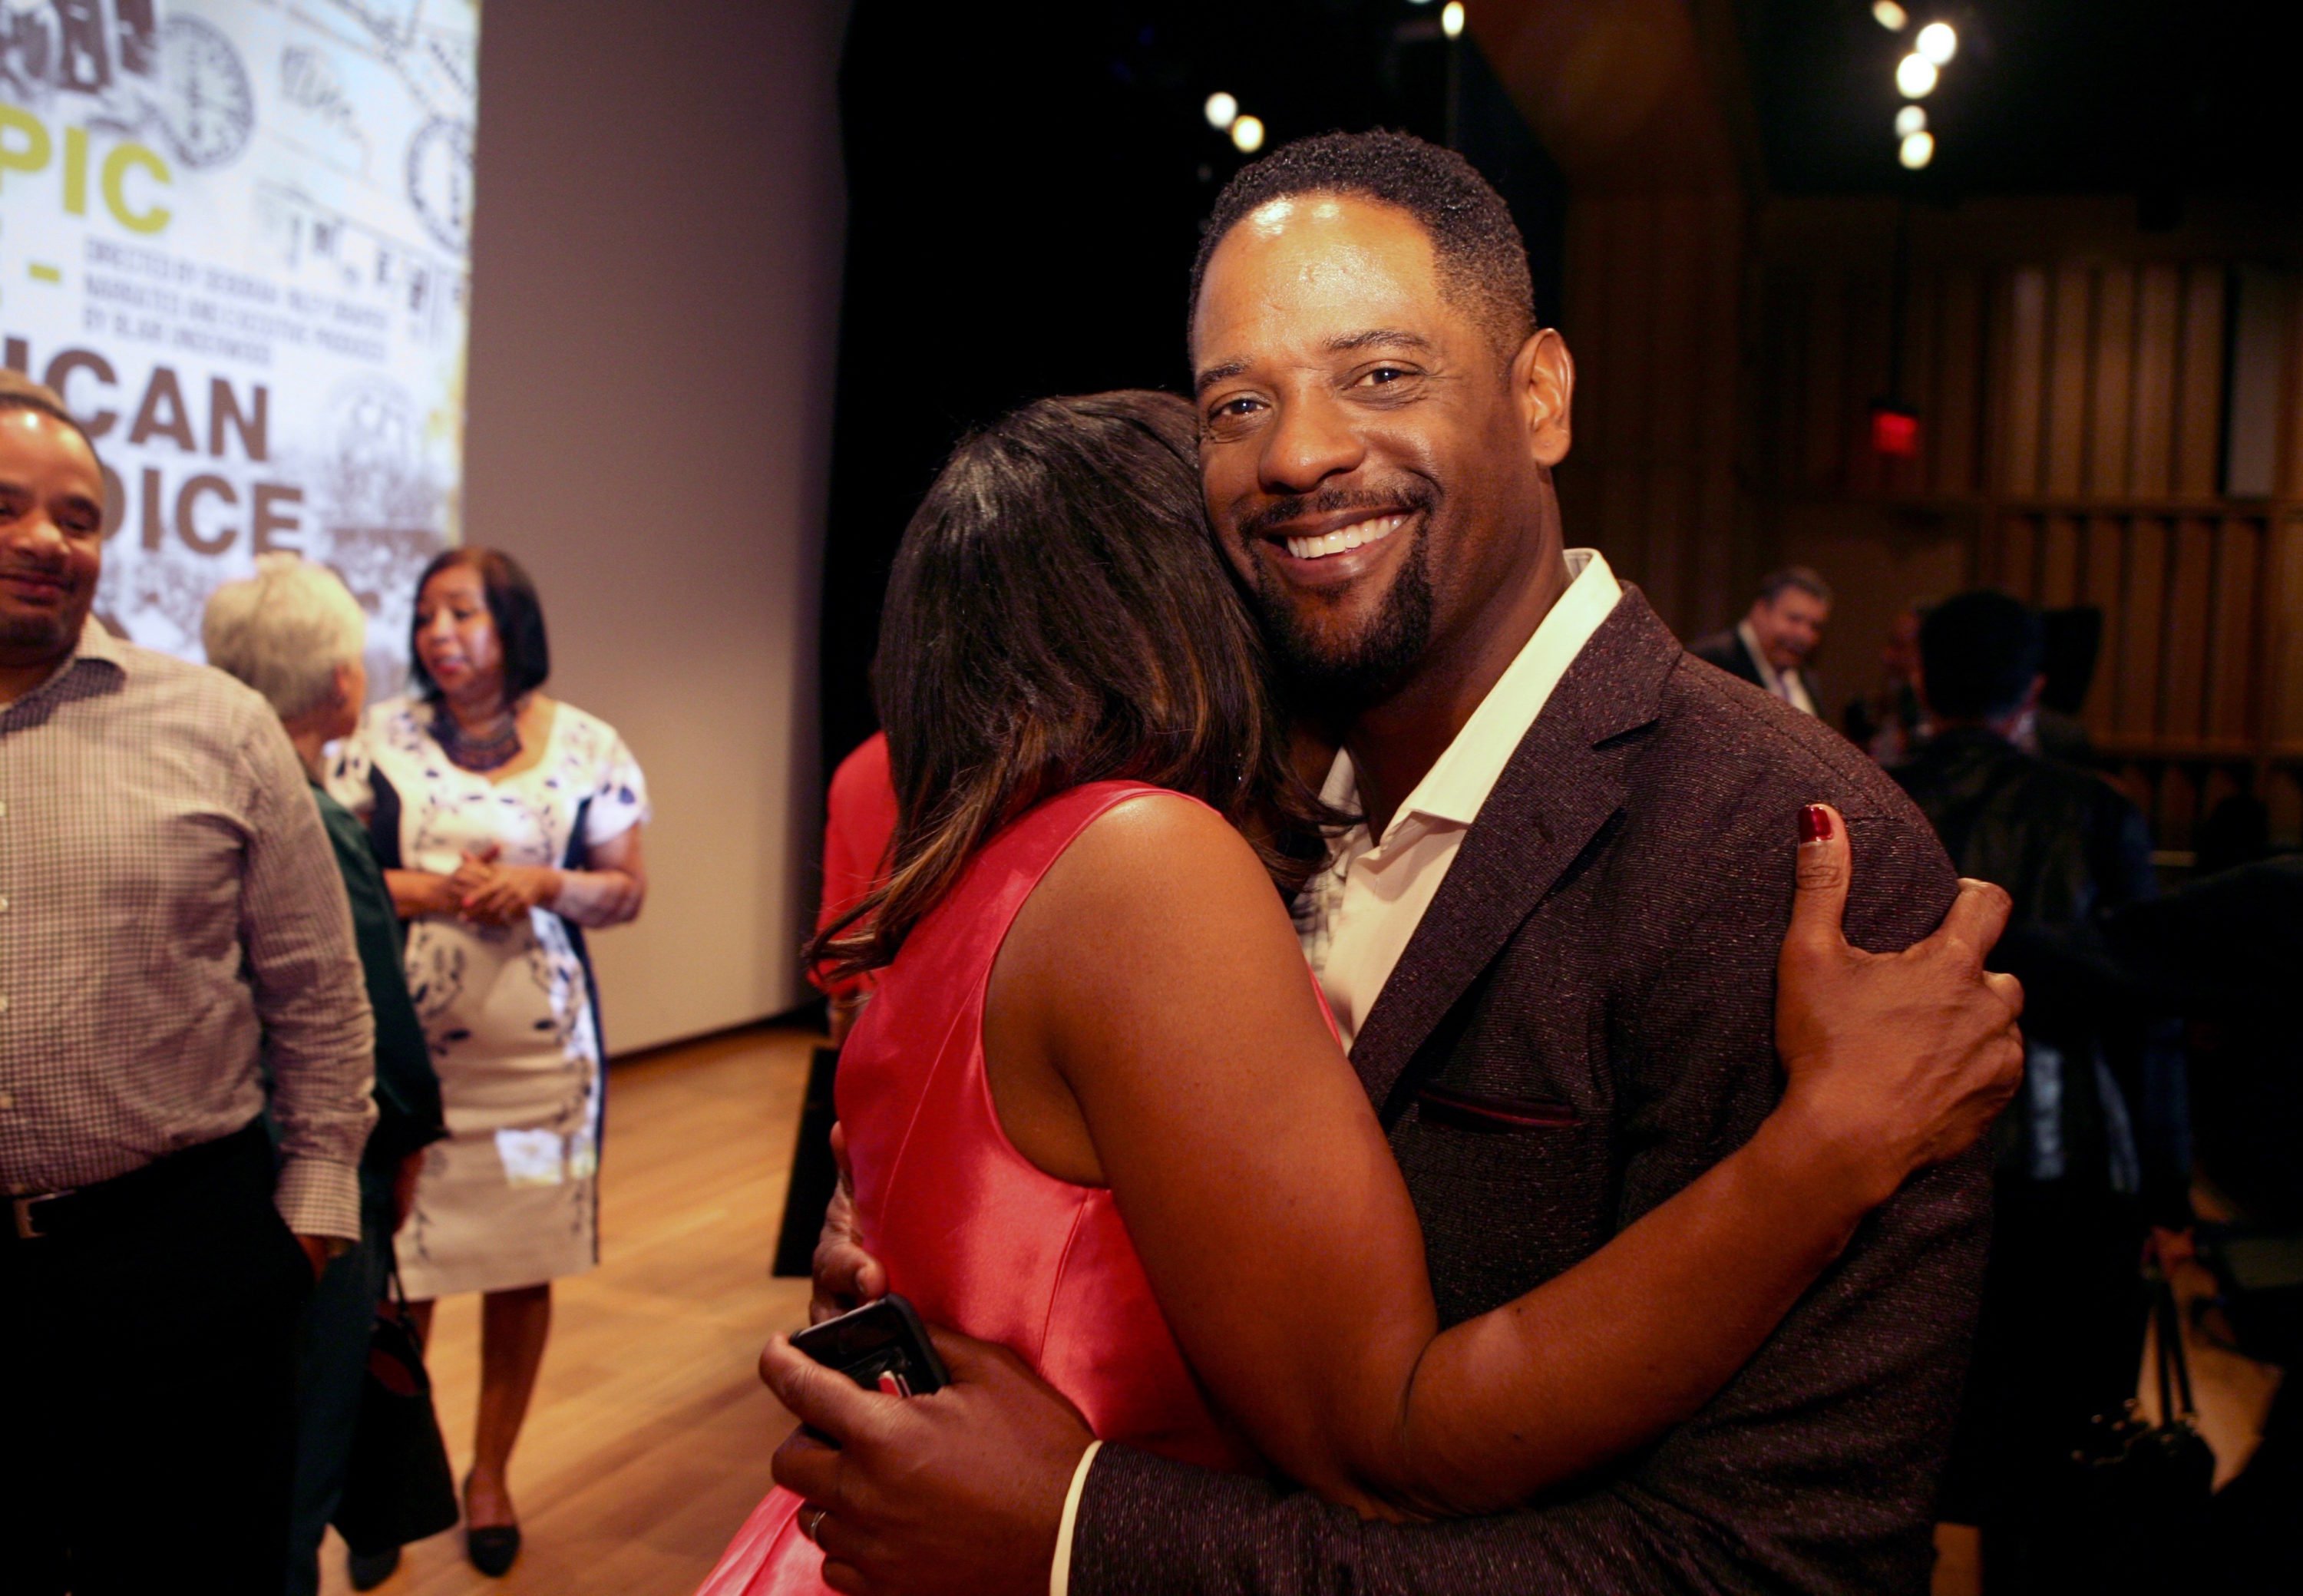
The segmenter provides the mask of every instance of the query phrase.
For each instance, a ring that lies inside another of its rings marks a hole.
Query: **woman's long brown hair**
[[[1214,551],[1202,515],[1193,407],[1170,394],[1133,391],[1035,401],[961,442],[908,525],[891,570],[873,677],[900,815],[880,887],[810,943],[806,957],[839,975],[886,965],[995,832],[1037,804],[1080,784],[1122,778],[1171,788],[1206,801],[1251,840],[1282,891],[1293,896],[1326,856],[1321,828],[1339,823],[1294,773],[1261,638],[1247,607]]]

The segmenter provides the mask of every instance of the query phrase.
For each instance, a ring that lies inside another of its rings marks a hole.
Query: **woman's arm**
[[[1679,1423],[1729,1379],[1844,1243],[1858,1220],[1920,1161],[1946,1151],[1939,1102],[1905,1107],[1846,1083],[1884,1073],[1798,1059],[1785,1102],[1750,1143],[1576,1267],[1500,1310],[1439,1333],[1414,1212],[1374,1113],[1320,1017],[1291,925],[1250,850],[1214,815],[1185,803],[1137,800],[1103,816],[1059,860],[1018,916],[996,966],[984,1030],[996,1102],[1011,1138],[1051,1174],[1109,1184],[1184,1353],[1220,1405],[1280,1468],[1328,1498],[1384,1514],[1478,1512],[1522,1500]],[[1985,1105],[1956,1130],[1962,1146],[1989,1121]],[[1835,832],[1843,891],[1844,826]]]
[[[449,876],[430,872],[388,868],[383,872],[395,915],[405,921],[428,915],[455,915],[461,909],[461,897]]]
[[[587,869],[560,872],[560,887],[545,905],[572,922],[594,929],[622,925],[636,918],[643,907],[647,888],[642,852],[642,825],[636,823],[616,837],[590,848]]]

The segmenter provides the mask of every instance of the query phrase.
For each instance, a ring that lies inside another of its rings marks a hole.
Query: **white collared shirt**
[[[1579,549],[1565,553],[1571,582],[1520,652],[1390,820],[1379,841],[1362,823],[1343,834],[1329,867],[1306,888],[1298,916],[1305,952],[1323,988],[1346,1046],[1351,1044],[1446,877],[1464,837],[1507,764],[1566,671],[1618,603],[1623,589],[1598,551]],[[1347,752],[1339,751],[1323,790],[1326,801],[1346,810],[1357,807],[1357,773]]]
[[[1748,618],[1737,623],[1736,634],[1757,668],[1763,688],[1810,716],[1818,716],[1818,712],[1806,688],[1802,673],[1796,669],[1787,673],[1780,673],[1773,667],[1761,646],[1755,629]]]

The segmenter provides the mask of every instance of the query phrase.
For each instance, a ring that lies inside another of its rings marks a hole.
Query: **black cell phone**
[[[936,1390],[949,1383],[949,1375],[932,1348],[919,1316],[904,1296],[891,1293],[870,1304],[793,1334],[790,1344],[816,1361],[847,1375],[866,1389],[884,1389],[883,1380],[890,1381],[897,1395],[918,1395]]]

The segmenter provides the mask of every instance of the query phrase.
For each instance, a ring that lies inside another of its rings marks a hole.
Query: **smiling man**
[[[1698,639],[1689,646],[1692,654],[1777,697],[1807,714],[1818,714],[1818,686],[1810,666],[1828,621],[1834,595],[1822,576],[1808,567],[1793,566],[1772,573],[1763,580],[1746,617],[1734,627]]]
[[[280,1592],[288,1552],[295,1318],[328,1255],[360,1236],[357,1170],[371,1120],[372,1028],[344,890],[297,756],[266,701],[224,675],[114,639],[89,613],[103,560],[104,477],[88,435],[51,391],[0,370],[0,1348],[12,1439],[0,1453],[0,1585],[28,1596],[184,1590]],[[261,1124],[268,1081],[279,1152]]]
[[[1195,268],[1190,333],[1207,504],[1218,545],[1253,597],[1297,703],[1338,741],[1327,795],[1362,815],[1300,908],[1306,948],[1414,1197],[1441,1319],[1453,1324],[1508,1301],[1585,1258],[1745,1140],[1777,1098],[1773,983],[1793,888],[1783,855],[1807,802],[1825,799],[1843,813],[1856,857],[1847,935],[1870,950],[1902,949],[1933,928],[1954,898],[1954,876],[1922,817],[1860,753],[1805,717],[1695,662],[1595,550],[1567,550],[1550,473],[1568,452],[1574,367],[1562,338],[1536,322],[1523,246],[1503,202],[1460,157],[1398,134],[1307,139],[1244,170],[1219,199]],[[1977,1307],[1987,1196],[1973,1154],[1917,1178],[1874,1219],[1742,1373],[1694,1419],[1604,1474],[1514,1515],[1429,1526],[1367,1522],[1259,1478],[1214,1474],[1088,1438],[1059,1400],[1013,1365],[957,1343],[958,1384],[913,1403],[876,1397],[771,1358],[780,1396],[847,1449],[795,1439],[777,1474],[816,1505],[828,1576],[842,1590],[1054,1592],[1079,1596],[1321,1592],[1922,1591],[1928,1585],[1929,1516]],[[836,1291],[860,1263],[833,1235],[819,1285]]]

